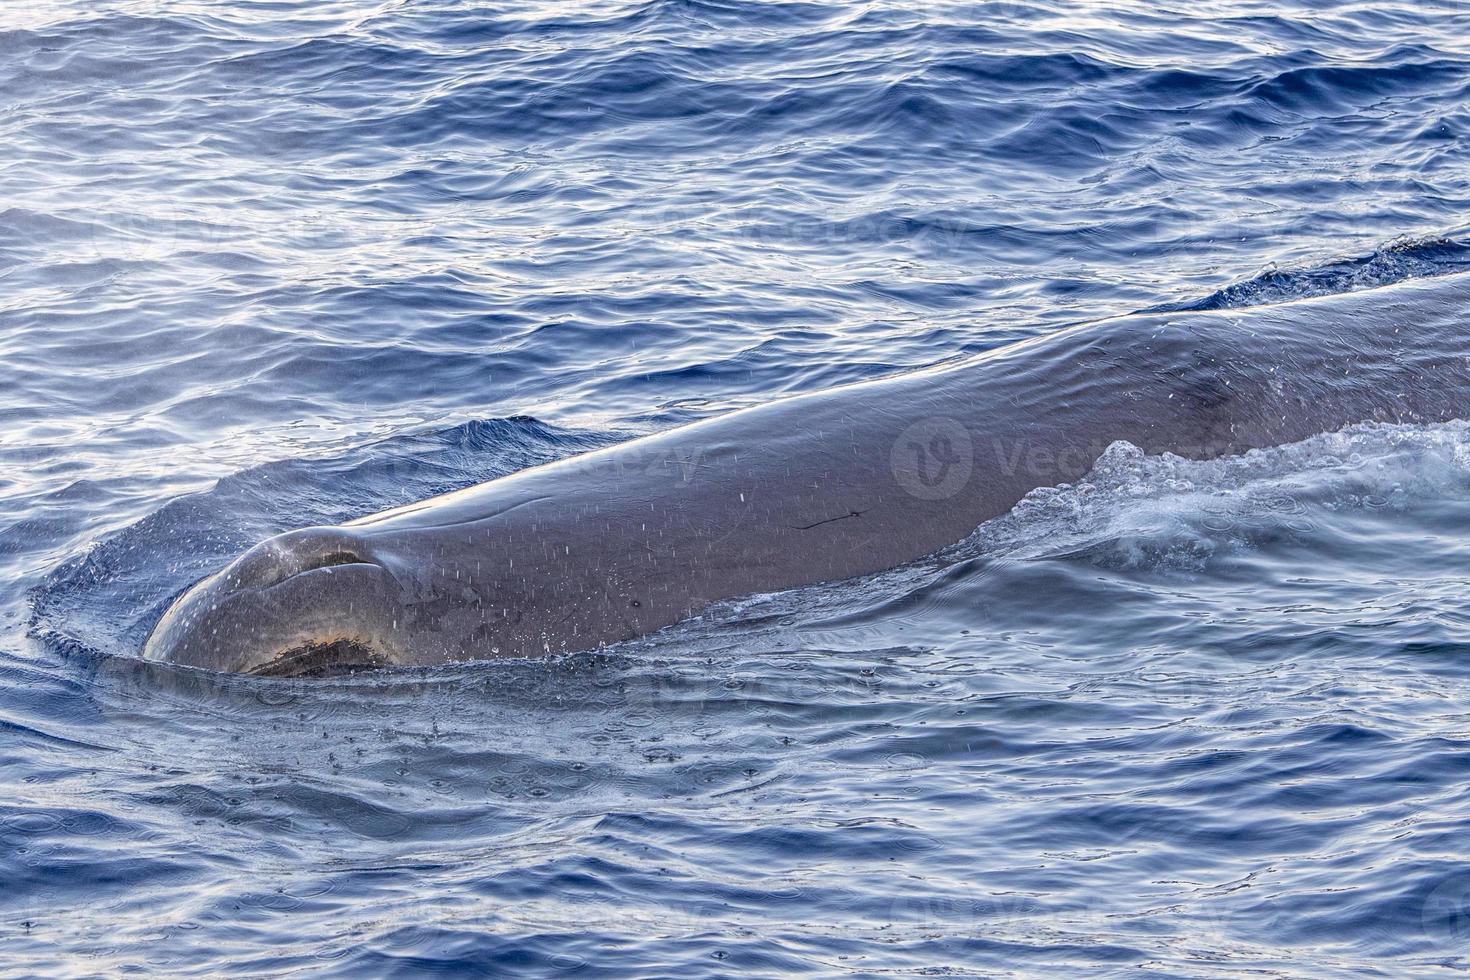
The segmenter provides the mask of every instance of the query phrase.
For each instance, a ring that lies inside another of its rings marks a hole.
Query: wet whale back
[[[265,543],[179,601],[150,640],[149,655],[213,665],[260,666],[289,649],[329,650],[338,640],[371,647],[375,662],[424,663],[492,656],[531,656],[588,649],[651,633],[722,599],[860,576],[909,562],[956,542],[1036,488],[1078,480],[1113,441],[1125,440],[1146,451],[1202,459],[1291,442],[1362,421],[1431,422],[1466,416],[1470,381],[1470,273],[1248,310],[1140,314],[1089,323],[940,367],[773,402],[543,466],[331,529],[309,529]]]

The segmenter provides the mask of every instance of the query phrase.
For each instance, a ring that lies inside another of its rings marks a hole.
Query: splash
[[[1470,484],[1470,423],[1457,421],[1435,425],[1360,424],[1284,446],[1252,450],[1240,455],[1199,461],[1168,454],[1149,455],[1127,441],[1112,444],[1079,483],[1037,489],[1026,495],[1008,514],[983,524],[955,553],[1019,559],[1053,558],[1083,554],[1110,565],[1203,567],[1212,556],[1237,549],[1259,548],[1280,537],[1314,532],[1314,516],[1346,511],[1397,511],[1417,503],[1462,494]]]

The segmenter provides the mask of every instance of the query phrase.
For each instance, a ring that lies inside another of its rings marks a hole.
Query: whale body
[[[865,575],[911,562],[959,541],[1037,487],[1076,481],[1115,440],[1196,460],[1283,444],[1364,421],[1436,422],[1465,417],[1470,407],[1470,278],[1466,273],[1244,310],[1136,314],[1090,322],[939,367],[777,400],[525,471],[338,526],[309,528],[271,537],[188,590],[163,615],[145,645],[144,657],[205,668],[277,676],[583,651],[656,632],[719,600]]]

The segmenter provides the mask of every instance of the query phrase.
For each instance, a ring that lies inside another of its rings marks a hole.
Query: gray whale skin
[[[1036,487],[1075,481],[1114,440],[1128,440],[1146,451],[1200,458],[1283,444],[1363,421],[1432,422],[1465,417],[1470,386],[1470,272],[1271,306],[1209,312],[1138,314],[1088,323],[939,367],[779,400],[542,466],[336,527],[311,527],[268,539],[183,594],[161,618],[144,647],[145,658],[217,670],[281,676],[583,651],[652,633],[723,599],[869,574],[913,561],[962,539]]]

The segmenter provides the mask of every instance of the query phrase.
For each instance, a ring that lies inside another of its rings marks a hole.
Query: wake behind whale
[[[1439,422],[1464,417],[1470,384],[1466,314],[1470,275],[1453,276],[1245,310],[1148,313],[1100,321],[984,354],[965,362],[783,400],[588,453],[335,527],[310,528],[269,539],[194,587],[165,614],[148,641],[145,656],[197,666],[263,674],[313,673],[348,668],[574,652],[650,634],[723,599],[867,575],[912,561],[956,543],[1037,488],[1075,481],[1117,440],[1148,453],[1207,459],[1288,443],[1360,422]]]

